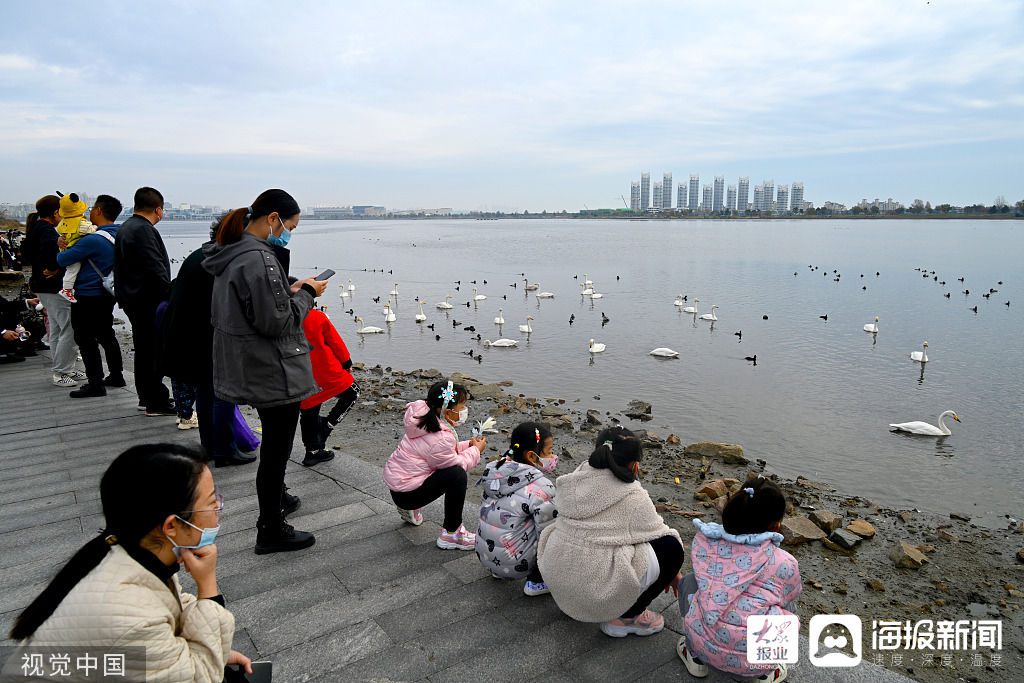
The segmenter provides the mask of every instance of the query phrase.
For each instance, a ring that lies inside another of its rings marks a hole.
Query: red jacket
[[[344,342],[325,313],[313,308],[304,319],[303,328],[307,341],[313,347],[310,356],[314,376],[319,392],[301,402],[300,407],[304,409],[314,407],[343,392],[353,384],[353,375],[342,366],[350,364],[350,354]]]

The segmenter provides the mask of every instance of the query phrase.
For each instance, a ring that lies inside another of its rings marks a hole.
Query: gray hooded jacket
[[[292,296],[286,275],[272,248],[266,241],[246,232],[238,242],[222,246],[213,242],[204,246],[205,258],[201,265],[215,277],[211,306],[211,321],[213,328],[213,384],[216,397],[237,404],[248,404],[258,407],[271,407],[298,402],[316,392],[309,353],[310,348],[303,331],[303,321],[314,304],[314,293],[305,286]]]
[[[480,520],[476,534],[476,553],[484,567],[498,578],[515,579],[526,577],[536,565],[537,547],[541,531],[553,521],[558,514],[554,499],[556,490],[554,484],[535,467],[502,458],[488,464],[479,483],[483,484]]]

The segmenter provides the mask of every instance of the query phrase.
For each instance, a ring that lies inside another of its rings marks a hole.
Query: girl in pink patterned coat
[[[729,501],[722,514],[723,525],[694,520],[697,532],[692,545],[693,574],[685,576],[679,587],[679,604],[684,620],[684,635],[678,642],[677,651],[690,674],[696,677],[708,676],[709,666],[727,673],[778,683],[786,678],[785,665],[769,668],[748,662],[746,620],[750,615],[790,615],[794,613],[796,599],[802,590],[798,563],[792,555],[778,547],[784,537],[778,531],[787,506],[784,496],[773,480],[757,477],[748,480]]]

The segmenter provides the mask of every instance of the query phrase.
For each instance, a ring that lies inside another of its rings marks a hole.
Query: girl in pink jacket
[[[461,520],[467,487],[467,471],[479,463],[481,453],[486,447],[486,439],[482,436],[459,442],[455,427],[465,423],[468,415],[468,393],[465,387],[443,379],[431,386],[426,399],[407,404],[404,420],[405,435],[386,463],[383,476],[402,519],[415,526],[423,523],[421,508],[444,495],[445,516],[442,529],[436,544],[441,549],[475,550],[475,535],[466,530]]]

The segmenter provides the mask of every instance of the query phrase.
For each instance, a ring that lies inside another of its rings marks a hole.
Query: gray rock
[[[474,398],[478,399],[501,398],[506,395],[500,385],[494,383],[492,384],[482,384],[474,387],[470,390]]]
[[[838,545],[848,550],[854,549],[862,540],[859,536],[844,529],[836,529],[831,533],[830,540]]]
[[[951,519],[965,522],[969,522],[971,518],[969,515],[962,513],[950,513],[949,517]]]
[[[918,569],[929,560],[915,547],[904,541],[901,541],[889,551],[889,557],[893,562],[896,567]]]
[[[817,526],[827,533],[831,533],[842,525],[843,516],[839,515],[826,510],[816,510],[808,516]]]
[[[370,369],[371,373],[379,375],[383,375],[383,368],[379,365],[377,365]]]
[[[811,541],[820,540],[826,537],[825,533],[807,517],[797,516],[785,518],[782,522],[780,530],[784,538],[783,544],[792,545]]]
[[[744,455],[742,446],[731,444],[704,441],[688,445],[684,449],[684,455],[694,457],[720,458],[725,464],[735,464],[744,465],[750,462]]]
[[[443,375],[439,370],[435,369],[429,369],[425,370],[420,370],[417,376],[423,379],[440,379]]]
[[[540,411],[540,415],[543,417],[559,417],[565,415],[565,411],[555,406],[543,406]]]
[[[652,407],[650,403],[639,400],[633,400],[629,402],[627,409],[624,413],[626,417],[643,421],[647,421],[653,419],[652,414]]]
[[[603,424],[603,423],[599,416],[599,411],[593,410],[588,410],[586,420],[588,424],[595,425],[599,426]]]

